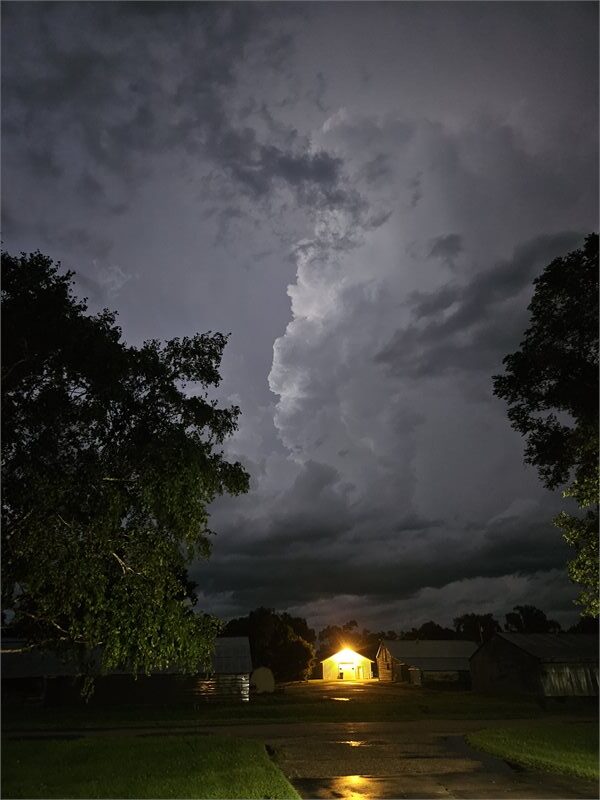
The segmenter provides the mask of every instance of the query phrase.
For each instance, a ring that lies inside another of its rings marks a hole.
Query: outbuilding
[[[348,648],[345,648],[326,659],[322,660],[323,674],[323,680],[362,680],[371,679],[372,675],[372,661],[368,658]]]
[[[520,694],[544,697],[588,696],[598,696],[598,638],[592,635],[570,634],[534,634],[498,633],[479,647],[470,660],[473,689],[479,692]]]
[[[380,643],[376,656],[379,680],[410,683],[417,685],[435,682],[452,683],[468,685],[470,680],[469,658],[477,648],[476,643],[468,641],[446,640],[385,640]]]
[[[136,677],[124,670],[116,670],[96,678],[94,692],[90,701],[93,705],[157,705],[184,704],[224,699],[248,701],[252,668],[249,641],[246,636],[216,639],[210,672],[193,675],[183,675],[171,670]],[[17,653],[23,643],[17,640],[3,639],[2,644],[2,691],[3,703],[35,703],[50,706],[82,703],[81,688],[83,679],[75,662],[63,660],[53,653],[34,649]]]

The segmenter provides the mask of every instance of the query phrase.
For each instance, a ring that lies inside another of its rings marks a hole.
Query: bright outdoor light
[[[355,652],[349,648],[345,647],[328,658],[322,661],[323,667],[323,680],[363,680],[372,678],[371,660]]]
[[[356,664],[361,662],[361,657],[356,653],[348,648],[344,648],[333,656],[332,658],[339,662],[350,663]]]

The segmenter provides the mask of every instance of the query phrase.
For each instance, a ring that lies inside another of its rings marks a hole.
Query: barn
[[[362,680],[371,679],[372,675],[372,661],[368,658],[348,648],[345,648],[326,659],[322,660],[323,674],[323,680]]]
[[[252,667],[248,637],[217,638],[212,658],[211,673],[187,675],[166,671],[135,677],[125,671],[114,671],[96,678],[94,693],[90,701],[94,705],[150,705],[193,704],[214,700],[248,701],[250,677]],[[64,661],[52,653],[35,650],[11,653],[23,644],[19,640],[2,639],[2,699],[8,703],[34,703],[50,706],[81,703],[82,678],[75,663]]]
[[[380,681],[411,683],[417,685],[428,683],[452,683],[469,686],[470,676],[469,658],[477,648],[475,642],[450,640],[383,640],[378,649],[376,659]]]
[[[570,634],[533,634],[499,633],[479,647],[470,659],[473,689],[480,692],[521,694],[545,697],[598,696],[598,638],[592,635]]]

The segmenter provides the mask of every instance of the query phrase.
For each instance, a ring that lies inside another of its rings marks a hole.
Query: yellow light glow
[[[331,657],[337,662],[352,663],[355,665],[362,662],[363,658],[353,651],[347,648],[344,648],[333,656]]]
[[[347,782],[351,785],[356,786],[360,785],[366,782],[366,778],[360,775],[350,775],[346,776]]]
[[[333,795],[342,797],[346,800],[369,800],[376,797],[375,787],[373,785],[373,781],[369,778],[358,775],[350,775],[333,778],[330,787]]]

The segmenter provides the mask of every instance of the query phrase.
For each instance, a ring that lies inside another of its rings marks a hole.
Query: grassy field
[[[467,736],[467,741],[473,746],[512,762],[539,769],[572,775],[597,781],[600,777],[598,763],[599,749],[598,728],[597,723],[567,723],[545,722],[514,728],[486,729]]]
[[[425,719],[533,719],[574,713],[572,704],[556,705],[545,711],[532,699],[483,696],[468,692],[443,691],[409,688],[398,691],[378,684],[361,693],[346,692],[341,688],[331,693],[320,691],[314,686],[288,686],[284,692],[268,696],[253,697],[249,703],[230,703],[208,704],[194,708],[190,706],[174,706],[97,708],[92,705],[85,707],[12,709],[5,705],[2,722],[4,730],[43,729],[73,729],[122,727],[191,726],[236,723],[301,722],[344,722],[395,721]],[[575,713],[593,714],[595,709],[575,706]],[[336,695],[348,698],[341,702]]]
[[[268,756],[263,745],[255,741],[234,739],[225,736],[131,737],[106,736],[74,740],[4,740],[2,750],[2,798],[299,798],[298,794]]]
[[[519,697],[509,698],[478,695],[471,692],[439,691],[420,689],[407,689],[399,693],[381,686],[362,694],[350,694],[344,703],[335,698],[336,694],[345,695],[341,690],[329,694],[305,687],[291,687],[287,692],[253,697],[249,703],[226,702],[197,706],[171,706],[98,708],[93,705],[67,708],[3,708],[2,726],[4,730],[130,727],[221,725],[232,723],[291,722],[380,722],[422,719],[533,719],[573,713],[571,704],[553,706],[544,711],[534,699]],[[596,709],[579,705],[574,713],[594,714]]]

